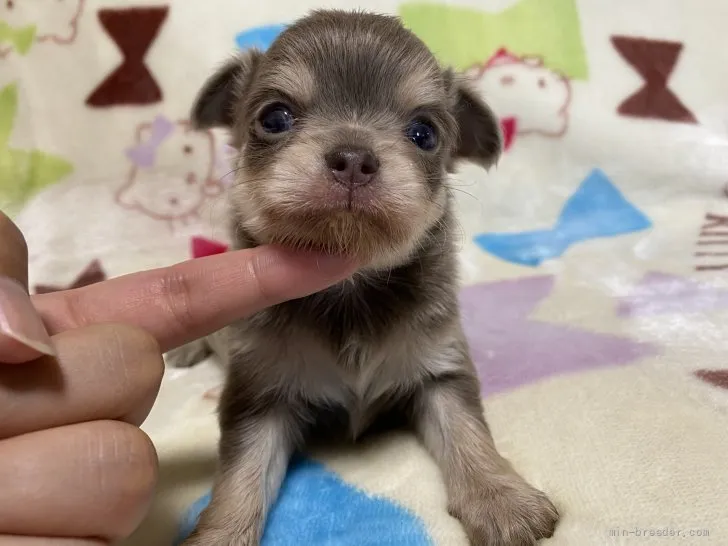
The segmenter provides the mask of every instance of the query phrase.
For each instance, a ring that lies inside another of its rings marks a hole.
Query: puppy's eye
[[[295,119],[289,107],[283,104],[277,103],[265,109],[259,117],[259,122],[260,126],[264,132],[274,134],[282,133],[290,130],[295,123]]]
[[[426,151],[430,151],[436,148],[438,141],[437,133],[432,124],[424,120],[415,119],[410,123],[406,131],[406,136],[417,146],[421,149]]]

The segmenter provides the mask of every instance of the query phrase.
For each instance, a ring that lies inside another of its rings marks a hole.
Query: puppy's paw
[[[211,352],[205,339],[199,339],[167,352],[164,356],[165,361],[168,366],[175,368],[186,368],[191,367],[203,361]]]
[[[462,522],[472,546],[534,546],[538,540],[552,536],[559,518],[558,511],[545,494],[530,485],[517,475],[496,477],[481,484],[481,488],[471,487],[466,494],[461,494],[456,504],[451,505],[451,514]]]

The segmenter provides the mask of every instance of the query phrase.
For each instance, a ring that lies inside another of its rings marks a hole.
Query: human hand
[[[157,473],[156,453],[148,437],[138,428],[152,407],[163,375],[162,353],[207,334],[270,305],[316,292],[350,275],[354,267],[340,259],[297,254],[269,247],[233,252],[187,262],[175,266],[125,276],[82,288],[30,297],[27,292],[27,251],[24,239],[12,222],[0,212],[0,485],[0,546],[96,546],[111,543],[132,533],[146,513],[152,497]]]

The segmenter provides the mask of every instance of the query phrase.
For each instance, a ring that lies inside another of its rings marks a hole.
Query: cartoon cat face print
[[[547,136],[557,137],[564,134],[568,127],[568,111],[571,100],[571,89],[569,81],[566,77],[544,66],[542,60],[536,57],[520,57],[501,50],[485,63],[470,68],[467,72],[475,81],[478,88],[488,99],[490,105],[501,119],[512,118],[516,120],[516,134],[538,133]]]
[[[9,27],[6,32],[9,36],[14,33],[20,32],[24,29],[34,28],[35,40],[39,42],[50,41],[59,44],[68,44],[75,40],[78,29],[78,21],[82,14],[86,0],[0,0],[0,21]]]
[[[172,122],[160,117],[150,124],[139,127],[136,146],[127,150],[127,156],[133,164],[128,180],[117,192],[116,201],[123,207],[139,211],[154,219],[185,222],[196,216],[206,200],[219,196],[223,188],[216,175],[218,162],[214,135],[210,132],[194,132],[187,122]]]

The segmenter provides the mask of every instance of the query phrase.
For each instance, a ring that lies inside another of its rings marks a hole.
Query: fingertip
[[[349,276],[355,272],[357,266],[354,260],[347,256],[318,252],[293,250],[271,245],[258,247],[256,249],[271,256],[271,263],[276,266],[285,266],[295,273],[301,275],[307,275],[314,273],[324,279],[341,280]]]
[[[287,301],[301,298],[326,289],[350,276],[355,270],[350,261],[340,256],[328,256],[319,253],[296,251],[271,245],[265,245],[228,254],[227,258],[233,260],[239,276],[236,283],[239,288],[236,292],[237,299],[231,298],[229,293],[225,295],[225,301],[220,307],[237,320],[264,309]]]
[[[7,463],[0,467],[0,529],[6,534],[69,537],[104,537],[114,543],[132,534],[146,515],[151,504],[158,479],[158,457],[150,438],[137,427],[116,421],[97,421],[48,429],[21,435],[0,442],[0,458]]]
[[[316,262],[319,272],[326,275],[330,275],[336,277],[346,278],[355,272],[357,268],[357,264],[353,258],[342,256],[326,254],[320,254],[316,256]]]
[[[258,253],[255,273],[257,289],[268,305],[306,296],[325,289],[349,277],[355,272],[356,268],[351,259],[341,256],[310,252],[296,251],[273,246],[263,246],[256,249]]]

